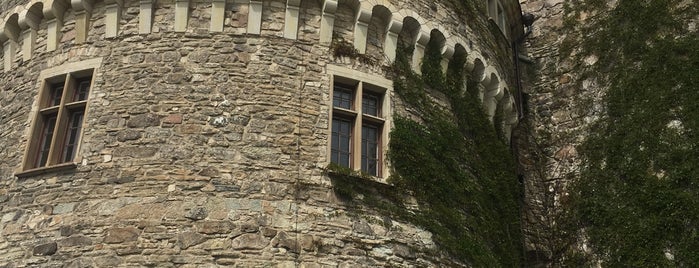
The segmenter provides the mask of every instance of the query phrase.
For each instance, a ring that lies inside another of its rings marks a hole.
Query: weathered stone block
[[[197,207],[189,210],[185,215],[186,218],[193,220],[201,220],[207,217],[208,214],[206,209],[202,207]]]
[[[132,241],[136,241],[140,234],[140,230],[134,227],[114,227],[107,230],[105,237],[103,241],[105,243],[120,243]]]
[[[198,232],[206,234],[222,234],[231,232],[235,226],[232,222],[228,221],[205,221],[198,223],[197,222]]]
[[[58,248],[56,242],[51,242],[39,245],[38,245],[33,248],[33,255],[38,256],[45,256],[52,255],[56,253]]]
[[[159,126],[160,124],[160,119],[157,115],[153,114],[139,114],[141,115],[132,116],[127,122],[127,127],[132,128],[142,128],[152,126]]]
[[[181,124],[183,120],[183,116],[180,114],[173,114],[169,115],[164,118],[163,117],[162,123],[173,124]]]
[[[185,233],[180,233],[177,237],[177,245],[182,249],[186,249],[192,246],[193,246],[197,245],[201,243],[205,240],[205,236],[202,235],[194,232],[183,232]]]
[[[81,235],[75,235],[61,240],[60,239],[59,244],[63,247],[84,246],[92,245],[92,240],[88,237]]]
[[[232,240],[232,248],[240,250],[241,249],[262,249],[268,246],[270,242],[270,240],[263,236],[259,234],[253,233],[247,233],[241,235],[237,237]]]
[[[123,142],[126,141],[141,139],[142,135],[140,131],[138,131],[130,129],[124,129],[126,130],[119,131],[117,134],[117,141]],[[135,122],[131,123],[133,121],[129,121],[133,127],[134,126],[140,124]]]
[[[136,146],[129,146],[127,147],[119,147],[114,149],[113,155],[116,157],[129,157],[140,158],[151,157],[155,155],[158,150],[157,148],[146,147]]]

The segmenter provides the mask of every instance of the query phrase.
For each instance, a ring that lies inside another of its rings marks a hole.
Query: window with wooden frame
[[[34,170],[44,170],[48,168],[74,166],[78,153],[88,99],[91,89],[93,73],[93,68],[54,76],[43,79],[37,102],[38,108],[32,123],[32,129],[23,164],[23,170],[27,173]]]
[[[506,20],[506,16],[505,9],[502,4],[501,0],[488,0],[487,7],[488,11],[488,15],[498,27],[502,31],[503,35],[507,36],[508,26]]]
[[[385,101],[386,89],[371,84],[334,75],[333,80],[332,100],[333,107],[332,111],[330,153],[330,161],[338,165],[352,169],[361,171],[366,174],[378,177],[382,177],[384,173],[384,149],[387,141],[386,116]]]

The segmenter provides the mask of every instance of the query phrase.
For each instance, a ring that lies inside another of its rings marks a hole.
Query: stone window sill
[[[61,171],[72,169],[74,169],[77,167],[77,163],[71,162],[66,162],[68,163],[63,163],[55,165],[30,169],[15,173],[15,176],[22,178],[40,175],[42,174]]]

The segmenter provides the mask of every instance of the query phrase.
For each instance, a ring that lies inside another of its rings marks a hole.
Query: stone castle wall
[[[595,77],[589,77],[580,83],[582,70],[596,61],[593,57],[586,58],[584,62],[577,62],[571,57],[561,56],[564,40],[579,45],[581,36],[564,26],[565,14],[565,0],[521,0],[522,9],[536,16],[532,33],[527,40],[525,46],[534,63],[529,68],[535,70],[535,74],[528,77],[525,87],[529,96],[529,106],[528,119],[524,120],[519,142],[520,162],[525,179],[525,193],[523,221],[528,262],[532,265],[547,266],[559,261],[569,246],[568,241],[561,241],[561,227],[557,225],[563,221],[561,203],[568,198],[567,186],[578,174],[581,164],[576,148],[583,142],[590,126],[599,116],[605,89],[599,86]],[[580,25],[585,24],[586,15],[576,21]]]
[[[294,4],[278,1],[224,2],[222,10],[218,1],[97,2],[83,1],[49,1],[20,3],[0,9],[3,70],[0,79],[0,266],[10,267],[71,265],[76,267],[233,265],[245,267],[269,265],[313,267],[330,266],[421,266],[458,265],[437,251],[429,233],[409,223],[396,221],[369,211],[356,212],[336,197],[324,169],[328,162],[331,67],[387,87],[395,114],[408,114],[393,92],[385,70],[391,59],[386,40],[407,36],[416,47],[415,62],[419,62],[421,50],[432,35],[444,38],[444,56],[448,59],[456,53],[468,53],[467,68],[478,75],[486,102],[513,102],[501,92],[512,87],[510,63],[498,61],[482,35],[452,18],[458,16],[440,3],[433,7],[422,2],[298,2],[296,35],[288,36],[288,13],[294,17]],[[88,62],[98,62],[91,89],[76,168],[19,177],[41,86],[40,72]],[[364,37],[367,54],[378,61],[372,66],[348,57],[333,57],[324,23],[334,17],[331,30],[361,50]],[[401,27],[407,16],[420,24],[419,32]],[[390,11],[371,16],[374,4]],[[213,14],[224,14],[220,29],[213,29],[219,16]],[[367,34],[356,33],[366,21]],[[261,14],[250,11],[261,6]]]

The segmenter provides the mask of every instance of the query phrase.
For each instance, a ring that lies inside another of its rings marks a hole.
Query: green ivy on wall
[[[520,187],[516,179],[514,159],[507,145],[496,133],[495,129],[488,119],[479,100],[477,88],[464,90],[464,84],[476,88],[476,81],[464,81],[466,76],[463,68],[466,55],[457,54],[450,62],[446,75],[442,72],[440,46],[431,40],[427,45],[420,76],[412,71],[408,59],[411,52],[400,48],[394,66],[394,90],[411,109],[416,111],[419,122],[396,115],[390,137],[388,156],[393,172],[389,181],[392,187],[365,187],[371,180],[359,180],[362,176],[335,166],[330,167],[336,193],[400,219],[407,220],[421,226],[433,234],[435,242],[442,252],[475,267],[519,267],[522,257],[522,247],[519,211]],[[450,108],[446,108],[438,104],[428,95],[428,91],[442,92],[448,99]],[[404,208],[401,194],[410,195],[416,199],[420,209],[415,211]],[[362,193],[362,200],[357,200],[358,193]]]
[[[619,0],[614,7],[608,6],[607,1],[588,1],[570,5],[567,9],[570,27],[575,27],[583,37],[578,58],[594,55],[599,59],[594,65],[584,70],[583,78],[595,77],[607,92],[603,98],[604,114],[590,129],[590,134],[579,149],[583,162],[580,177],[570,186],[571,202],[564,204],[571,213],[571,230],[582,230],[594,254],[590,257],[572,252],[568,258],[570,264],[581,265],[599,262],[608,267],[699,267],[699,40],[696,30],[689,32],[690,19],[696,21],[698,6],[689,1],[653,0]],[[583,12],[596,15],[581,26],[573,23]],[[569,53],[575,47],[567,46]]]

